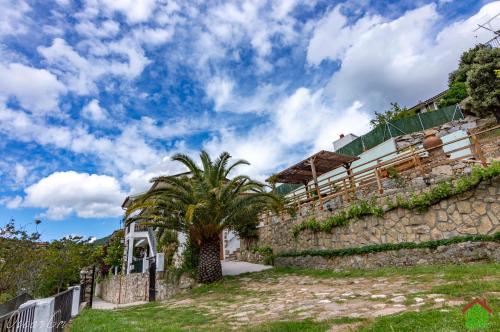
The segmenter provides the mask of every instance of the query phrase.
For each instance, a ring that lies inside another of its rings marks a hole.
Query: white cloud
[[[107,120],[107,111],[104,109],[99,105],[99,101],[96,99],[92,99],[82,110],[82,116],[92,121],[97,123],[101,123],[106,120]]]
[[[14,97],[18,100],[22,107],[31,112],[36,113],[44,113],[58,110],[59,95],[65,92],[65,87],[52,73],[45,69],[39,69],[27,66],[17,63],[13,63],[6,65],[0,64],[0,101],[6,100],[10,97]]]
[[[108,11],[115,12],[119,12],[123,14],[127,19],[129,23],[137,23],[147,21],[151,16],[153,12],[156,7],[156,0],[139,0],[141,1],[133,0],[100,0],[100,2]]]
[[[150,62],[145,55],[143,50],[132,38],[124,37],[123,39],[106,43],[101,42],[96,40],[88,41],[88,53],[87,58],[81,55],[63,39],[59,38],[54,39],[53,44],[48,47],[39,47],[38,51],[49,63],[54,68],[67,84],[69,89],[81,95],[86,95],[96,91],[95,83],[99,79],[104,78],[108,75],[113,75],[122,76],[128,79],[133,79],[140,75],[144,69]],[[117,59],[114,60],[107,58],[114,55],[124,56],[127,60],[123,61]]]
[[[17,194],[14,198],[10,198],[4,199],[1,200],[2,204],[4,204],[7,208],[12,209],[16,209],[20,207],[23,201],[22,197],[18,195]]]
[[[307,59],[312,66],[324,60],[341,60],[341,69],[334,73],[330,82],[327,94],[335,99],[337,105],[345,107],[358,100],[371,109],[381,111],[388,107],[390,102],[396,101],[404,105],[411,106],[419,100],[427,98],[445,89],[449,72],[456,68],[460,54],[478,42],[485,41],[486,32],[479,32],[476,40],[473,31],[478,24],[500,11],[500,1],[485,5],[476,15],[464,20],[458,21],[435,32],[442,17],[437,13],[435,4],[429,4],[407,12],[397,19],[390,20],[368,15],[349,25],[346,18],[339,11],[338,6],[324,16],[316,26],[308,48]]]
[[[267,105],[265,112],[269,116],[269,120],[246,131],[230,128],[222,130],[204,144],[204,148],[213,154],[217,154],[223,151],[228,151],[236,158],[242,158],[247,160],[251,163],[250,167],[242,168],[242,172],[263,180],[279,167],[286,166],[322,149],[332,150],[332,141],[341,133],[353,132],[360,135],[369,129],[369,115],[361,110],[361,104],[357,102],[345,109],[339,109],[329,105],[323,94],[323,90],[314,91],[303,87],[288,95],[283,93],[276,98],[275,102]],[[264,105],[259,95],[255,95],[256,103]]]
[[[103,22],[98,26],[89,20],[84,20],[75,25],[75,30],[82,35],[88,37],[92,37],[107,38],[116,36],[120,30],[120,26],[118,22],[111,20],[107,20]]]
[[[307,50],[307,59],[308,63],[316,65],[320,64],[325,59],[335,60],[341,58],[346,50],[356,42],[360,34],[364,33],[365,31],[382,22],[383,18],[379,16],[365,16],[360,19],[352,26],[347,25],[348,19],[340,13],[342,5],[337,5],[328,13],[315,24],[315,28]]]
[[[22,34],[26,33],[28,30],[26,19],[26,15],[31,9],[28,3],[24,1],[0,0],[0,37],[7,35],[11,35]]]
[[[214,102],[214,107],[215,111],[220,112],[245,113],[264,113],[271,110],[276,98],[283,93],[284,87],[279,86],[275,86],[268,84],[264,84],[257,86],[256,91],[251,95],[244,95],[238,92],[235,81],[228,77],[222,76],[215,76],[206,83],[205,91],[208,98]]]
[[[104,169],[109,172],[128,172],[134,169],[148,166],[155,163],[163,157],[162,153],[148,145],[139,129],[135,126],[126,127],[115,137],[99,137],[92,134],[82,127],[78,126],[57,126],[48,124],[40,119],[36,119],[21,111],[16,111],[6,108],[0,104],[0,132],[7,134],[11,138],[23,142],[35,142],[41,145],[63,149],[81,154],[94,156]]]
[[[79,217],[86,218],[111,217],[121,216],[122,212],[120,205],[125,196],[121,189],[119,182],[114,178],[110,176],[84,173],[79,173],[72,171],[65,172],[55,172],[25,189],[26,195],[23,202],[23,206],[40,208],[45,209],[44,216],[48,218],[57,220],[65,218],[74,213]]]
[[[258,73],[268,73],[273,69],[273,65],[268,59],[275,47],[281,45],[288,45],[300,38],[301,34],[294,27],[301,24],[291,14],[296,7],[301,3],[312,6],[313,2],[309,1],[281,1],[274,4],[264,0],[219,3],[208,7],[207,11],[192,19],[197,20],[201,26],[196,30],[198,35],[195,44],[195,55],[199,68],[204,68],[209,61],[222,61],[239,56],[237,48],[241,46],[251,47],[256,54],[253,59],[255,67]]]
[[[15,179],[14,179],[16,184],[22,184],[25,180],[27,174],[27,170],[26,167],[19,163],[16,163],[15,168],[14,166],[15,175]]]
[[[174,32],[172,28],[164,29],[166,28],[140,28],[133,31],[134,38],[140,43],[154,46],[158,46],[163,44],[171,40]]]

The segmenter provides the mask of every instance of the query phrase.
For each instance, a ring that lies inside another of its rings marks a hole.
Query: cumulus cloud
[[[269,120],[246,131],[240,131],[232,128],[224,129],[205,143],[204,148],[213,154],[217,154],[223,151],[228,151],[236,158],[247,159],[252,166],[241,169],[245,174],[249,174],[263,180],[277,168],[296,162],[320,149],[332,150],[332,143],[339,134],[349,132],[361,134],[369,130],[369,115],[361,110],[361,103],[357,102],[345,109],[337,109],[324,97],[322,89],[315,91],[304,87],[300,87],[290,94],[281,94],[274,103],[268,104],[266,110]],[[260,95],[255,95],[255,103],[264,105],[264,101],[258,100]]]
[[[99,101],[96,99],[92,99],[82,110],[82,116],[92,121],[97,123],[101,122],[101,123],[107,119],[107,111],[99,105]]]
[[[8,35],[13,35],[26,33],[28,29],[25,15],[32,9],[26,1],[0,0],[0,37]]]
[[[110,176],[84,173],[79,173],[72,171],[65,172],[56,172],[51,174],[25,189],[26,195],[23,201],[23,206],[45,209],[44,216],[47,218],[57,220],[66,218],[73,213],[82,218],[111,217],[119,216],[123,213],[120,207],[125,195],[121,190],[119,182],[114,178]]]
[[[104,43],[96,40],[89,41],[88,56],[83,56],[63,39],[59,38],[54,39],[52,45],[47,47],[39,46],[38,51],[59,74],[71,90],[81,95],[86,95],[96,92],[96,81],[108,75],[112,75],[121,76],[127,79],[133,79],[141,74],[143,70],[150,62],[145,55],[143,49],[131,38],[125,37],[117,41],[112,41]],[[112,59],[116,55],[125,57],[124,62],[120,59]]]
[[[106,10],[113,12],[119,12],[125,16],[130,23],[137,23],[142,22],[148,20],[151,16],[153,12],[156,7],[156,0],[143,0],[139,1],[135,0],[122,0],[118,1],[114,0],[100,0],[99,2],[103,5]]]
[[[63,84],[59,82],[56,76],[46,69],[39,69],[27,66],[17,63],[13,63],[5,65],[0,63],[0,103],[2,99],[5,101],[10,97],[14,97],[21,105],[25,109],[33,113],[46,113],[52,111],[58,110],[59,95],[65,92],[65,88]]]
[[[50,125],[42,119],[36,119],[21,111],[12,110],[0,104],[0,132],[6,134],[11,138],[23,142],[35,142],[41,145],[63,149],[79,154],[90,155],[96,157],[101,166],[109,172],[127,172],[140,167],[144,167],[153,164],[163,157],[161,153],[148,144],[139,130],[136,126],[126,127],[116,137],[100,137],[90,133],[85,128],[77,126],[62,126]]]
[[[445,89],[448,73],[456,68],[460,54],[478,42],[487,40],[487,32],[478,32],[477,39],[472,32],[478,24],[491,17],[500,10],[500,1],[484,5],[478,13],[467,19],[455,22],[435,32],[442,17],[438,13],[434,4],[425,5],[409,11],[394,20],[388,20],[380,16],[367,14],[350,25],[347,18],[340,11],[341,5],[334,8],[317,23],[307,51],[307,59],[310,65],[316,65],[325,60],[337,60],[341,62],[341,69],[333,74],[328,89],[328,94],[334,98],[338,104],[346,106],[358,99],[373,110],[382,110],[388,107],[389,102],[396,101],[409,106],[421,99],[431,96]]]
[[[26,167],[19,163],[16,163],[15,168],[14,166],[15,176],[15,183],[17,184],[21,184],[24,182],[27,175],[27,171]]]
[[[120,26],[118,22],[111,20],[105,20],[98,26],[93,22],[89,20],[83,20],[75,25],[75,30],[82,35],[88,37],[110,38],[116,36],[120,30]]]

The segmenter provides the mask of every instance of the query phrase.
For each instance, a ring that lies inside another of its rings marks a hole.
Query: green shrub
[[[250,250],[254,253],[257,253],[261,255],[263,258],[263,263],[267,265],[272,265],[274,264],[274,260],[273,249],[270,247],[267,246],[263,247],[254,247]]]
[[[357,255],[362,254],[405,249],[424,249],[422,248],[434,249],[441,246],[471,241],[472,242],[500,242],[500,231],[492,235],[480,235],[456,237],[448,239],[427,241],[418,243],[411,242],[399,243],[378,244],[359,247],[339,249],[315,249],[300,251],[296,251],[279,253],[274,255],[276,257],[288,257],[311,256],[331,257]]]

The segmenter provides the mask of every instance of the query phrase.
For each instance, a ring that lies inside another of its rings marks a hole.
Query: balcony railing
[[[444,153],[449,157],[442,158],[437,161],[428,156],[428,151],[416,144],[378,157],[351,168],[349,172],[342,174],[336,174],[322,179],[317,182],[317,186],[309,185],[307,190],[303,187],[295,190],[287,195],[293,205],[299,209],[305,205],[319,205],[321,209],[324,202],[340,197],[345,202],[353,199],[354,194],[359,191],[373,189],[380,194],[384,192],[382,180],[390,176],[389,171],[394,168],[398,173],[413,169],[424,175],[430,171],[432,167],[454,163],[461,161],[480,164],[486,167],[487,163],[480,144],[478,137],[485,136],[487,141],[497,138],[500,126],[496,126],[476,133],[468,131],[466,136],[446,142],[436,147],[437,149],[446,147],[450,148]],[[456,148],[451,145],[462,141],[461,147]],[[458,157],[450,158],[452,154],[459,155]],[[485,142],[482,138],[481,145]]]

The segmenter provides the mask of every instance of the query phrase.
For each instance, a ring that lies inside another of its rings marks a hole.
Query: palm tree
[[[200,156],[202,165],[201,169],[189,156],[182,154],[176,154],[172,159],[185,165],[188,169],[190,175],[181,177],[165,176],[156,179],[161,185],[137,198],[127,211],[128,222],[139,220],[145,221],[152,225],[183,232],[199,247],[199,264],[197,274],[198,282],[209,283],[222,279],[222,269],[219,255],[220,249],[220,235],[223,229],[235,229],[243,223],[248,222],[248,215],[257,216],[256,212],[276,203],[276,198],[274,194],[265,192],[264,185],[244,175],[239,175],[229,179],[230,174],[237,166],[250,164],[242,159],[229,165],[230,154],[225,151],[213,162],[206,151],[201,151]],[[129,217],[134,211],[143,211],[139,216]]]

